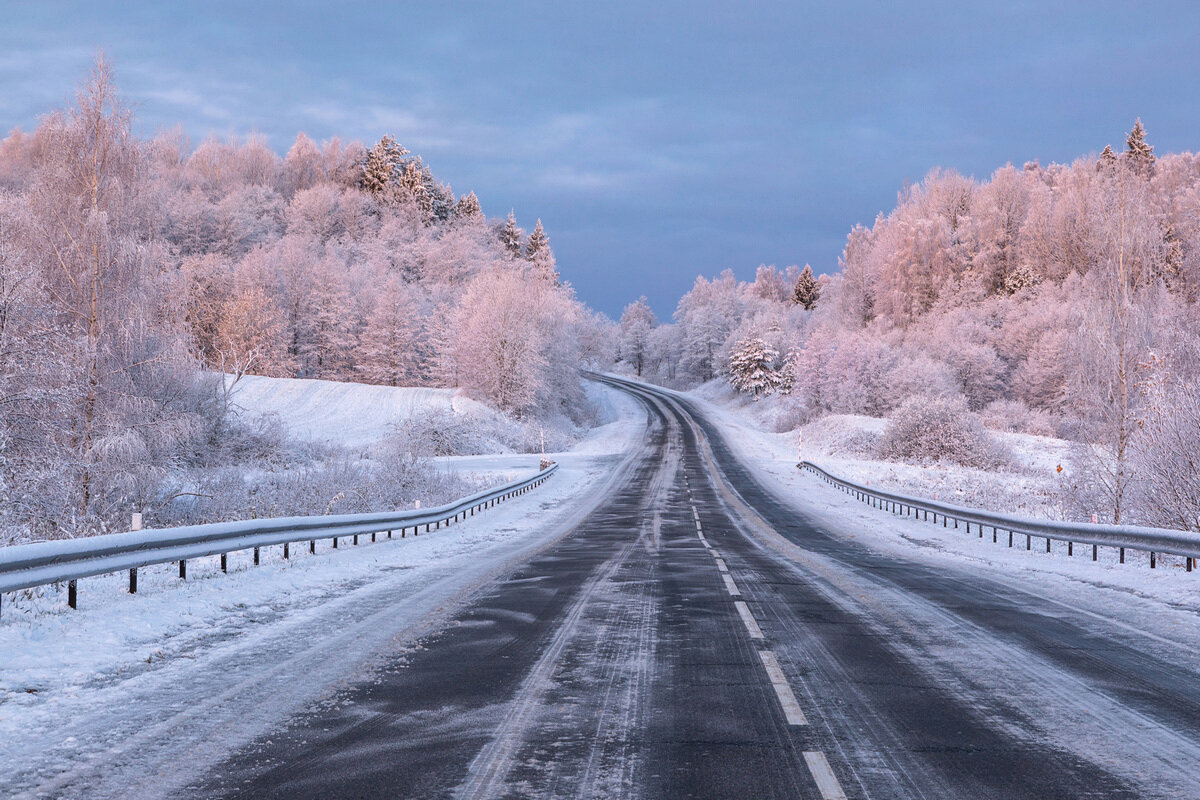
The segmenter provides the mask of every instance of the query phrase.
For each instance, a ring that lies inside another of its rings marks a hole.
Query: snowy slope
[[[352,448],[364,447],[379,441],[415,415],[432,411],[449,411],[483,420],[493,420],[499,415],[494,410],[451,389],[419,387],[393,387],[319,380],[244,376],[233,388],[233,402],[239,414],[276,414],[293,437],[303,441],[341,445]]]

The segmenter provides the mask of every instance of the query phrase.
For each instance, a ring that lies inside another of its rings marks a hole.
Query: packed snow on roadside
[[[606,408],[604,421],[574,449],[549,455],[561,465],[557,475],[535,490],[440,531],[352,546],[345,539],[337,551],[321,540],[315,556],[297,544],[285,562],[279,546],[262,550],[262,565],[254,568],[248,551],[230,556],[228,575],[220,572],[217,557],[188,561],[188,581],[181,581],[171,564],[141,570],[137,595],[128,595],[124,574],[79,581],[79,611],[67,609],[64,586],[31,598],[6,593],[0,623],[0,787],[5,797],[73,795],[84,786],[89,797],[152,797],[306,705],[326,697],[342,683],[368,678],[376,658],[401,651],[472,592],[560,536],[584,510],[603,496],[616,465],[641,441],[646,417],[639,404],[603,386],[588,389]],[[539,455],[465,456],[462,470],[526,474],[537,470]]]

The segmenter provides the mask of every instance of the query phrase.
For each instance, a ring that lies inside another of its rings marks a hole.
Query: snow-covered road
[[[249,741],[298,710],[329,700],[340,686],[369,679],[381,654],[396,655],[494,579],[551,544],[610,492],[610,484],[640,437],[646,415],[635,403],[618,395],[608,398],[614,421],[597,429],[574,451],[554,455],[562,465],[557,475],[539,489],[451,527],[421,536],[295,556],[285,563],[274,549],[264,551],[262,567],[252,567],[248,553],[231,559],[229,575],[220,574],[215,558],[189,562],[189,581],[181,583],[169,565],[143,571],[137,596],[126,595],[121,575],[90,579],[82,586],[80,611],[71,612],[49,598],[28,609],[7,607],[0,623],[0,795],[7,797],[135,797],[168,793],[224,754]],[[536,469],[537,456],[470,457],[462,469],[502,474]]]

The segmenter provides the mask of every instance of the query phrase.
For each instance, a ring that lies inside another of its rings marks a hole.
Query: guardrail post
[[[372,543],[376,542],[376,532],[373,531],[371,534],[371,539]]]
[[[289,543],[285,542],[283,545],[283,559],[288,561],[289,557]]]
[[[220,556],[220,568],[223,573],[227,573],[227,554],[223,552]]]
[[[353,537],[352,544],[355,546],[359,545],[358,544],[358,534],[354,534]]]
[[[338,549],[338,538],[339,537],[336,536],[332,537],[332,545],[333,549]]]
[[[1119,547],[1119,563],[1124,565],[1125,561],[1125,547]]]
[[[1008,547],[1011,549],[1013,546],[1013,540],[1014,534],[1010,529],[1008,532]]]
[[[1073,543],[1072,541],[1068,541],[1068,556],[1073,556]]]
[[[129,569],[129,594],[136,594],[137,590],[137,579],[138,575],[137,568],[136,567]]]
[[[1048,555],[1051,551],[1051,541],[1050,537],[1046,537],[1046,552]]]
[[[181,559],[179,563],[179,578],[186,580],[186,560]]]
[[[1098,558],[1098,546],[1094,543],[1092,546],[1092,560],[1097,562]]]
[[[1186,557],[1186,571],[1190,573],[1193,569],[1193,557],[1188,556],[1190,557]]]
[[[309,545],[310,543],[310,554],[314,554],[316,553],[315,544],[315,540],[310,540]]]
[[[1156,568],[1156,554],[1154,551],[1150,551],[1150,568],[1152,569]]]
[[[76,580],[68,580],[68,604],[71,609],[77,609],[77,589]]]
[[[253,562],[255,566],[260,566],[260,549],[257,545],[253,549]]]
[[[1027,539],[1027,548],[1026,546],[1027,551],[1031,551],[1031,535],[1027,533],[1026,535]]]

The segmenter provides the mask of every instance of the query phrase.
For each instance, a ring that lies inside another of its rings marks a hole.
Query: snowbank
[[[358,448],[376,443],[416,416],[433,412],[449,412],[483,422],[494,423],[502,415],[484,404],[466,397],[451,389],[420,387],[393,387],[309,379],[274,378],[248,375],[240,379],[233,388],[232,400],[238,413],[254,415],[272,414],[277,416],[292,437],[301,441]]]

